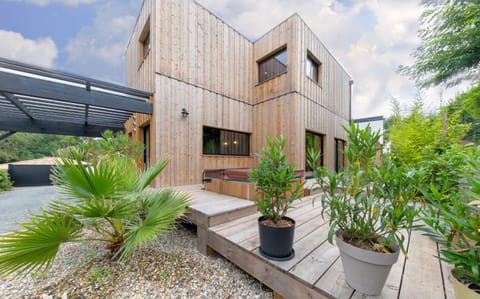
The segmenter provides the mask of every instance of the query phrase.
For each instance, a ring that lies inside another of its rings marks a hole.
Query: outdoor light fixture
[[[181,113],[183,118],[186,118],[189,114],[189,112],[185,109],[187,108],[182,108]]]

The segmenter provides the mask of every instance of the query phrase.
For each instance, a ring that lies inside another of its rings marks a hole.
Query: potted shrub
[[[480,174],[480,147],[468,154],[466,161],[471,166],[462,184],[462,190],[458,192],[446,192],[450,190],[438,190],[433,184],[428,191],[421,190],[427,202],[423,213],[423,219],[426,226],[422,228],[442,246],[440,259],[454,266],[450,276],[454,289],[456,298],[461,299],[480,298]]]
[[[285,144],[285,139],[282,135],[277,138],[267,138],[268,147],[264,147],[259,155],[259,163],[257,167],[253,169],[249,175],[249,179],[256,183],[255,190],[256,191],[255,202],[262,215],[258,220],[260,243],[260,253],[267,258],[274,260],[287,260],[294,257],[293,242],[295,224],[294,220],[286,216],[287,212],[293,201],[301,197],[303,184],[295,174],[295,164],[289,164],[283,151]]]
[[[386,159],[377,167],[376,158],[377,145],[380,135],[371,131],[369,127],[361,129],[352,124],[349,128],[345,128],[348,136],[348,145],[344,153],[348,161],[346,167],[341,171],[335,173],[324,167],[319,168],[315,163],[321,154],[309,149],[309,163],[314,171],[314,177],[324,192],[321,196],[322,216],[328,213],[330,226],[328,237],[329,242],[333,243],[334,236],[339,250],[347,281],[350,286],[358,291],[368,295],[376,295],[380,294],[392,265],[397,261],[400,250],[406,255],[404,244],[405,238],[400,231],[410,229],[419,212],[412,200],[415,194],[412,174],[394,165],[390,160]]]

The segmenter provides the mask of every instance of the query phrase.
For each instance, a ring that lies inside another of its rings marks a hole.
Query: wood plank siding
[[[204,169],[221,168],[251,167],[256,164],[255,154],[265,145],[267,136],[285,135],[288,143],[287,152],[289,159],[300,169],[305,168],[305,130],[325,134],[325,164],[334,168],[334,138],[346,139],[341,126],[347,124],[350,119],[350,77],[298,15],[293,15],[255,41],[251,41],[199,4],[190,0],[145,0],[127,48],[127,85],[154,92],[154,114],[151,118],[136,115],[136,125],[149,123],[151,128],[151,149],[153,161],[168,156],[171,162],[161,178],[155,182],[156,186],[199,184]],[[250,156],[217,156],[203,155],[203,126],[242,132],[250,134]],[[258,62],[285,48],[288,64],[287,71],[259,84]],[[319,82],[314,82],[305,75],[307,52],[320,62]],[[142,47],[147,25],[150,30],[150,52],[145,55]],[[133,124],[130,120],[126,125],[127,131],[137,140],[142,140],[140,127],[133,132]],[[184,107],[189,113],[187,117],[182,117],[181,112]]]

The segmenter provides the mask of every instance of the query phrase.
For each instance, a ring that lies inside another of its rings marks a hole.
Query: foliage
[[[5,170],[0,169],[0,192],[10,190],[13,188],[12,183],[9,176],[8,172]]]
[[[467,170],[464,174],[463,187],[463,192],[445,195],[443,191],[438,189],[433,185],[428,189],[421,190],[428,203],[423,211],[423,220],[427,226],[423,228],[428,236],[432,236],[435,240],[443,245],[441,252],[441,259],[454,266],[454,275],[460,280],[467,284],[472,284],[476,285],[477,293],[480,288],[480,178],[480,146],[466,153],[466,160],[469,166]],[[448,201],[443,198],[446,196],[450,197]]]
[[[421,29],[418,34],[423,41],[414,54],[416,60],[414,64],[408,67],[401,67],[401,72],[413,79],[422,87],[434,86],[444,84],[451,86],[458,84],[466,79],[478,82],[480,77],[480,2],[476,0],[451,1],[445,0],[424,0],[423,3],[426,8],[421,17]]]
[[[422,106],[421,102],[417,102],[410,114],[404,117],[396,115],[389,129],[388,135],[391,142],[391,150],[392,158],[399,164],[405,164],[411,167],[416,167],[422,160],[432,158],[424,155],[423,149],[431,146],[438,147],[446,147],[450,145],[458,143],[463,137],[469,128],[468,124],[460,124],[457,117],[444,118],[441,114],[425,116],[422,111]]]
[[[445,109],[445,111],[449,117],[456,117],[459,119],[459,123],[465,124],[469,124],[470,126],[469,130],[466,132],[465,139],[471,142],[478,144],[480,143],[480,85],[475,86],[468,91],[461,94],[454,99]]]
[[[385,159],[380,166],[375,165],[377,147],[375,147],[380,136],[379,132],[372,132],[369,125],[364,130],[352,123],[350,127],[345,129],[348,136],[348,145],[345,152],[348,162],[347,166],[340,172],[336,173],[325,167],[316,167],[315,163],[320,154],[312,149],[308,151],[309,163],[314,170],[314,177],[323,190],[321,198],[322,208],[322,215],[328,213],[330,224],[328,240],[332,242],[334,232],[339,229],[347,242],[354,243],[358,241],[364,244],[371,244],[373,250],[387,252],[395,242],[405,255],[404,242],[405,238],[400,231],[411,228],[414,221],[419,212],[413,201],[415,196],[414,179],[414,174],[401,167],[397,167],[391,160]]]
[[[78,144],[80,141],[79,137],[56,135],[24,133],[16,133],[5,139],[0,141],[0,163],[4,163],[27,160],[40,158],[50,156],[55,156],[59,149]]]
[[[188,204],[188,196],[169,189],[147,189],[148,185],[166,166],[168,161],[164,160],[143,172],[138,171],[134,162],[129,158],[120,156],[104,159],[99,163],[85,167],[82,163],[82,155],[77,153],[72,158],[64,158],[54,168],[52,177],[54,182],[67,197],[51,202],[48,210],[30,217],[30,222],[20,224],[24,230],[17,230],[0,238],[0,274],[14,274],[18,275],[32,271],[36,272],[47,269],[55,257],[61,244],[67,242],[81,242],[95,240],[105,242],[113,257],[123,259],[129,256],[140,247],[168,230],[174,221],[184,213]]]
[[[84,152],[85,161],[97,163],[99,161],[106,158],[108,159],[115,156],[125,156],[132,159],[138,163],[142,160],[143,148],[143,144],[139,142],[133,141],[123,132],[114,133],[109,130],[107,130],[102,133],[102,138],[91,139],[79,145],[80,149]]]
[[[457,144],[446,146],[428,146],[422,150],[422,155],[423,159],[416,165],[419,174],[418,176],[417,185],[421,188],[428,189],[431,185],[444,194],[443,201],[449,201],[451,196],[457,196],[457,192],[461,192],[462,187],[461,182],[464,172],[467,163],[465,159],[465,153],[469,151],[471,147]]]
[[[288,164],[286,156],[283,152],[285,145],[285,138],[281,135],[277,138],[267,138],[268,146],[262,149],[262,154],[259,154],[259,165],[253,169],[249,176],[250,180],[256,183],[255,189],[257,193],[255,201],[257,206],[262,214],[269,220],[276,224],[285,216],[289,208],[294,201],[302,196],[302,189],[303,183],[300,183],[295,175],[295,164]]]

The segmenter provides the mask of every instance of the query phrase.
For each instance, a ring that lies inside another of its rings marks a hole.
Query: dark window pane
[[[344,163],[345,157],[344,158],[345,141],[344,141],[340,139],[335,139],[335,169],[337,172],[342,171],[344,167]]]
[[[203,154],[210,155],[224,155],[247,156],[249,155],[249,134],[227,130],[217,129],[218,128],[203,127]]]
[[[143,131],[144,151],[143,155],[144,169],[147,169],[150,165],[150,126],[145,126],[144,128],[143,126]]]
[[[306,73],[307,77],[308,77],[316,82],[318,82],[319,71],[319,67],[318,63],[314,61],[314,59],[309,56],[307,56],[306,67]]]
[[[286,49],[285,49],[266,59],[258,63],[259,71],[259,82],[266,81],[278,75],[287,71],[287,53]]]
[[[308,159],[307,151],[311,148],[312,148],[316,151],[320,151],[321,155],[319,160],[317,161],[317,165],[319,166],[323,166],[324,152],[324,135],[306,131],[305,154],[305,166],[306,174],[305,174],[307,178],[312,177],[312,170],[309,166],[307,161]]]
[[[143,40],[142,44],[143,56],[144,57],[146,56],[150,48],[150,33],[147,33],[144,39]]]

